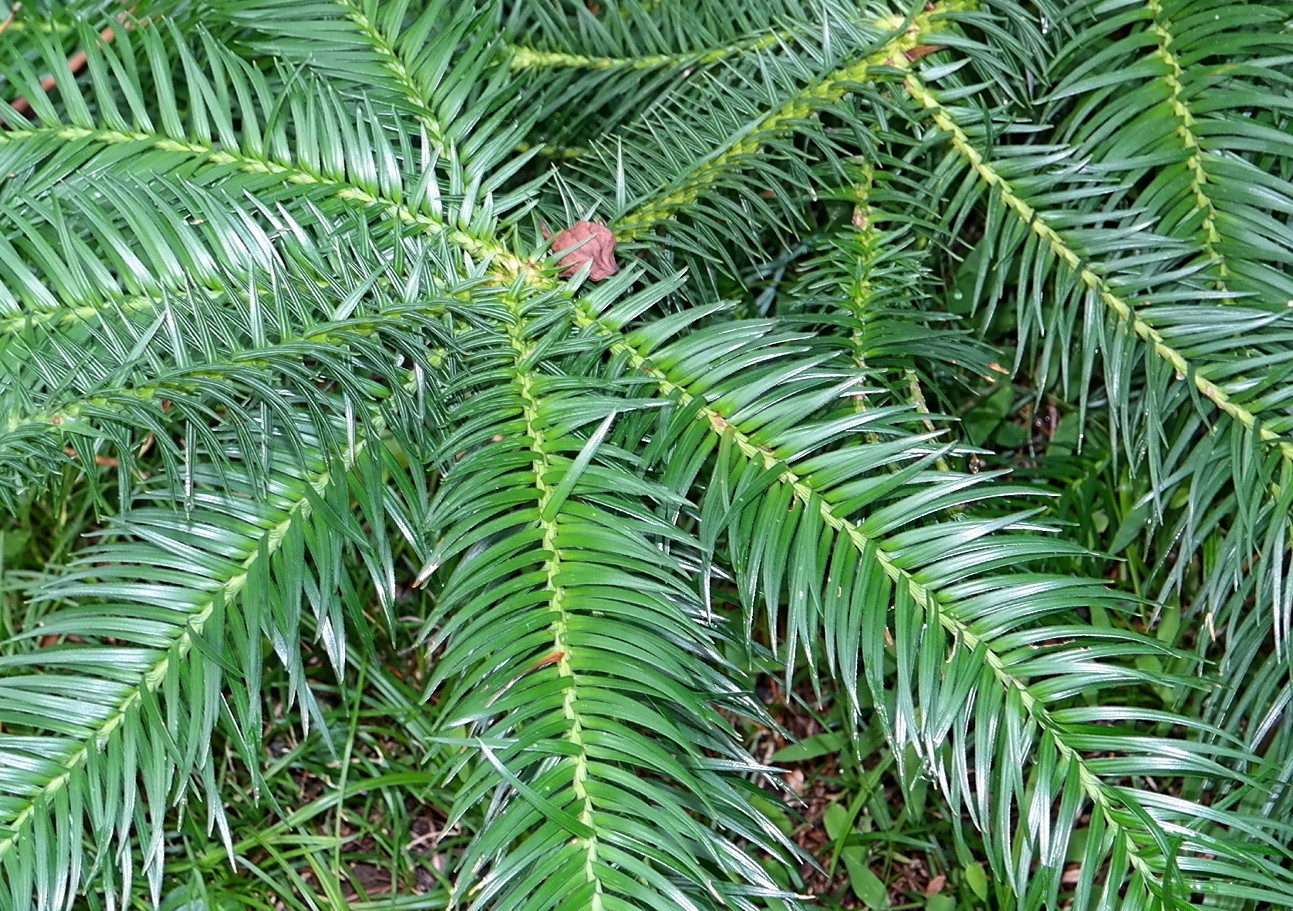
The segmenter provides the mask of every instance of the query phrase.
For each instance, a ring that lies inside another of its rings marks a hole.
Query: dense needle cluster
[[[490,909],[787,909],[830,905],[806,892],[807,844],[868,903],[1024,909],[1292,908],[1293,362],[1293,5],[1222,0],[600,0],[74,0],[0,5],[0,909],[341,907],[387,889],[414,907]],[[804,805],[827,834],[805,837],[792,812],[804,783],[768,758],[788,709],[813,717],[822,766],[858,773],[841,794],[810,781]]]

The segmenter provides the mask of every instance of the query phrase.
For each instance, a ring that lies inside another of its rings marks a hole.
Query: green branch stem
[[[1095,271],[1046,219],[1015,191],[1007,180],[982,155],[946,108],[914,74],[909,74],[903,83],[911,96],[930,112],[936,125],[948,135],[953,146],[986,185],[995,188],[1010,211],[1027,225],[1078,278],[1103,303],[1182,379],[1188,377],[1198,391],[1219,409],[1238,422],[1248,431],[1254,431],[1262,442],[1276,443],[1284,459],[1293,461],[1293,444],[1265,426],[1261,426],[1257,415],[1232,399],[1229,393],[1195,369],[1186,355],[1169,344],[1158,330],[1138,314],[1132,304],[1116,293],[1112,285]]]
[[[144,313],[153,311],[164,302],[162,298],[143,295],[112,295],[104,293],[102,303],[44,308],[30,307],[15,315],[0,318],[0,336],[17,336],[37,326],[67,327],[80,324],[91,324],[96,320],[102,320],[106,313]]]
[[[7,417],[0,429],[0,450],[5,436],[31,429],[54,428],[63,433],[98,433],[79,429],[85,421],[84,414],[88,409],[99,413],[116,412],[129,425],[122,402],[147,404],[167,399],[174,400],[197,391],[212,380],[235,381],[242,375],[254,376],[276,355],[291,359],[303,344],[319,345],[321,350],[344,351],[345,335],[333,327],[280,340],[277,344],[244,349],[244,360],[236,360],[237,350],[226,350],[229,359],[223,363],[204,363],[199,370],[189,370],[175,379],[159,378],[133,387],[113,386],[109,395],[106,391],[63,401],[56,407]],[[403,314],[396,314],[387,319],[368,318],[348,324],[347,328],[355,332],[373,334],[383,328],[398,328]]]
[[[427,133],[434,143],[437,155],[450,160],[456,157],[456,151],[448,139],[448,132],[427,104],[426,99],[433,97],[436,86],[419,83],[411,69],[361,7],[352,0],[338,0],[350,20],[359,30],[366,42],[379,58],[384,68],[390,72],[403,92],[405,101],[411,105],[418,123]]]
[[[591,56],[560,52],[544,51],[522,45],[511,45],[509,64],[513,71],[568,69],[582,69],[598,71],[650,69],[712,65],[745,53],[754,53],[775,47],[791,36],[778,32],[770,32],[764,36],[713,48],[683,53],[654,54],[630,57]]]
[[[753,124],[750,129],[736,136],[728,146],[705,160],[696,168],[673,183],[663,195],[648,201],[616,221],[613,227],[618,241],[626,242],[638,239],[685,208],[710,187],[718,183],[724,174],[741,166],[742,160],[757,153],[769,139],[788,131],[797,122],[811,116],[823,106],[840,100],[858,84],[868,81],[876,68],[896,66],[907,59],[906,55],[924,43],[926,33],[933,32],[933,18],[968,5],[964,0],[942,0],[907,20],[898,15],[876,22],[877,26],[893,30],[893,34],[874,53],[832,72],[819,81],[805,87],[791,99]]]
[[[1143,855],[1131,829],[1117,819],[1118,790],[1089,768],[1081,751],[1065,742],[1067,731],[1030,689],[1026,681],[1010,673],[1002,656],[993,650],[991,641],[975,634],[966,624],[942,608],[939,594],[896,563],[880,541],[863,533],[855,523],[835,513],[821,491],[786,467],[779,472],[778,483],[788,486],[804,509],[816,509],[824,524],[837,534],[846,536],[860,555],[871,552],[889,579],[907,590],[913,601],[928,613],[933,613],[951,638],[973,652],[982,643],[984,660],[1003,689],[1016,692],[1025,710],[1052,739],[1063,760],[1076,762],[1084,791],[1104,815],[1108,825],[1124,839],[1131,862],[1147,876],[1154,876],[1152,864]],[[624,358],[631,368],[653,377],[664,397],[677,400],[685,409],[697,402],[697,397],[684,386],[671,380],[616,329],[606,324],[583,308],[576,309],[576,323],[583,328],[591,328],[611,338],[611,350]],[[767,470],[776,470],[780,460],[727,421],[721,411],[701,401],[694,417],[721,437],[726,437],[748,461]]]
[[[1186,93],[1182,80],[1185,70],[1171,48],[1174,40],[1171,30],[1171,23],[1162,7],[1161,0],[1146,0],[1153,17],[1153,23],[1150,30],[1159,41],[1154,53],[1168,68],[1163,78],[1171,93],[1170,106],[1179,123],[1176,132],[1188,154],[1186,165],[1190,173],[1190,187],[1197,209],[1204,213],[1202,228],[1204,249],[1210,259],[1218,268],[1223,279],[1230,273],[1223,256],[1216,247],[1222,239],[1217,223],[1217,208],[1205,189],[1209,179],[1204,166],[1205,159],[1199,139],[1194,129],[1195,117],[1184,99]]]
[[[9,853],[21,839],[22,830],[41,806],[53,800],[55,794],[69,785],[78,768],[86,761],[91,749],[102,750],[147,693],[157,693],[165,684],[171,667],[187,655],[219,603],[231,603],[240,595],[258,559],[275,554],[293,523],[307,519],[312,512],[311,497],[303,493],[299,497],[280,504],[281,520],[259,532],[265,547],[253,546],[246,557],[224,581],[210,590],[208,597],[194,605],[182,626],[178,626],[173,641],[139,677],[139,681],[110,713],[104,716],[92,733],[57,760],[61,772],[24,797],[26,805],[9,821],[10,834],[0,839],[0,859]],[[354,444],[340,452],[341,466],[350,468],[368,444],[368,440],[357,436]],[[332,470],[325,468],[306,482],[316,495],[321,493],[333,482]],[[381,426],[381,417],[375,414],[371,418],[374,427]]]
[[[535,486],[539,493],[538,520],[543,529],[542,548],[547,555],[544,567],[544,588],[549,593],[548,604],[552,615],[552,644],[558,676],[567,679],[562,705],[563,715],[570,726],[565,737],[576,749],[571,787],[580,805],[578,819],[592,831],[592,836],[574,835],[584,846],[584,881],[593,885],[591,911],[603,911],[603,885],[596,871],[599,845],[594,822],[594,804],[586,785],[589,773],[589,760],[578,703],[578,682],[571,664],[571,646],[566,640],[570,619],[564,605],[566,592],[560,581],[562,557],[556,517],[544,518],[555,490],[546,480],[554,469],[546,449],[540,414],[541,403],[532,372],[526,365],[532,354],[532,347],[523,332],[525,320],[515,296],[508,296],[512,320],[508,328],[509,343],[515,352],[514,380],[520,397],[529,446],[533,455],[532,468]]]
[[[51,139],[100,143],[106,148],[127,143],[138,143],[163,151],[189,156],[215,166],[232,165],[244,173],[270,175],[280,178],[285,184],[325,189],[332,198],[368,209],[376,209],[386,216],[435,236],[441,236],[479,261],[490,261],[496,268],[513,275],[523,272],[526,263],[508,249],[486,237],[475,235],[464,229],[451,227],[442,219],[421,208],[415,209],[397,200],[305,167],[295,162],[286,162],[268,157],[258,157],[185,138],[177,138],[151,133],[63,126],[0,131],[0,146],[24,142],[43,143]]]

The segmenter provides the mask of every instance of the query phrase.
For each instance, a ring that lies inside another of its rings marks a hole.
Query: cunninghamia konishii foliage
[[[212,736],[260,776],[270,672],[280,664],[303,726],[327,728],[317,665],[365,668],[375,692],[403,694],[403,724],[465,840],[447,856],[442,896],[472,909],[785,908],[812,905],[797,886],[798,851],[769,812],[770,769],[741,742],[744,724],[768,724],[753,674],[804,668],[847,703],[846,725],[882,729],[907,781],[934,784],[963,844],[983,851],[999,908],[1293,907],[1290,512],[1293,505],[1293,154],[1293,6],[1216,0],[943,0],[936,2],[657,0],[208,0],[0,4],[0,288],[0,497],[5,505],[5,636],[0,656],[0,908],[224,906],[166,850],[167,835],[193,816],[235,864],[244,861]],[[1081,422],[1084,446],[1066,462],[1039,451],[1019,473],[965,470],[973,448],[954,419],[986,382],[1013,376]],[[558,278],[539,226],[606,221],[618,239],[621,272],[606,282]],[[382,678],[370,656],[413,614],[426,679]],[[30,536],[34,516],[56,517],[58,545]]]

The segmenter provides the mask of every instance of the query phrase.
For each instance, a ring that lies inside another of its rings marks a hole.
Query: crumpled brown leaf
[[[550,247],[555,254],[570,250],[558,263],[561,268],[560,276],[564,278],[576,275],[585,264],[591,262],[588,278],[592,281],[600,281],[616,273],[619,269],[614,257],[616,242],[614,235],[603,222],[579,221],[557,234]],[[543,229],[545,237],[551,236],[545,225]]]

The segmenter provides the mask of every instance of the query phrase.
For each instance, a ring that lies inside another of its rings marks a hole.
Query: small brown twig
[[[68,61],[68,67],[75,78],[85,67],[88,60],[87,52],[83,49],[76,52]],[[25,116],[30,116],[32,109],[31,101],[25,96],[21,96],[9,104],[14,111]],[[42,92],[47,94],[57,86],[57,77],[52,74],[43,78],[40,84]],[[0,34],[12,25],[21,7],[21,3],[17,3],[13,8],[8,18],[0,25]],[[114,40],[116,33],[113,27],[107,27],[99,32],[99,37],[105,46]],[[134,10],[133,6],[117,15],[117,22],[128,28],[127,18]]]

